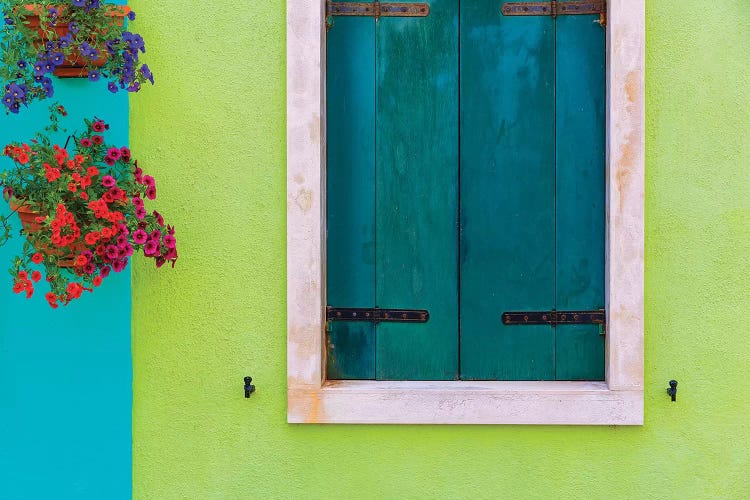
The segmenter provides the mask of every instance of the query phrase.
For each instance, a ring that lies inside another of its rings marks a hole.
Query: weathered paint
[[[744,413],[750,396],[745,367],[750,350],[744,331],[749,314],[750,279],[740,269],[750,253],[750,194],[748,128],[748,12],[742,0],[729,1],[722,11],[707,11],[698,0],[686,0],[678,10],[667,0],[649,0],[646,366],[646,425],[641,428],[600,427],[290,426],[286,424],[285,302],[284,3],[229,2],[220,8],[183,2],[184,8],[139,0],[132,4],[139,15],[161,20],[146,30],[151,40],[150,57],[161,71],[160,86],[132,100],[134,148],[149,151],[162,181],[160,196],[177,219],[183,258],[174,273],[157,273],[144,265],[135,269],[134,386],[134,498],[243,498],[365,496],[478,498],[504,496],[531,497],[642,498],[747,497],[750,436]],[[252,374],[259,390],[249,401],[242,397],[242,375]],[[680,381],[677,404],[669,402],[664,389],[672,377]],[[291,26],[288,37],[318,26]],[[316,345],[299,344],[300,351],[316,350]],[[625,178],[622,192],[631,195]],[[319,210],[313,198],[308,210]],[[212,141],[202,141],[207,129]],[[207,63],[213,76],[205,78]]]
[[[6,270],[23,245],[19,237],[0,249],[0,429],[0,499],[126,499],[131,497],[131,381],[130,338],[131,324],[129,268],[119,274],[113,273],[94,294],[87,294],[67,307],[52,311],[41,296],[48,291],[43,285],[38,287],[33,298],[28,300],[11,292],[12,281]],[[56,100],[64,104],[69,114],[63,123],[70,132],[84,128],[83,119],[97,116],[112,125],[106,139],[122,146],[128,142],[128,100],[126,94],[111,95],[103,81],[96,83],[76,79],[55,81],[55,99],[36,103],[16,117],[0,114],[0,141],[3,145],[12,140],[28,140],[48,123],[48,106]],[[7,168],[13,164],[5,157],[0,162],[0,168]],[[0,210],[7,214],[7,205],[0,202]],[[60,133],[59,143],[64,144],[67,136]]]

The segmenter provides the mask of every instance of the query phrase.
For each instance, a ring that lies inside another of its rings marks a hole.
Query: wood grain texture
[[[458,377],[457,234],[458,127],[458,0],[435,0],[430,3],[430,16],[423,18],[381,18],[377,23],[377,246],[377,303],[378,307],[429,309],[430,321],[425,324],[380,324],[377,328],[377,379],[454,379]]]
[[[557,310],[586,310],[604,308],[605,199],[605,31],[597,22],[596,14],[576,16],[562,16],[556,19],[556,300]],[[556,380],[604,380],[604,338],[600,333],[598,325],[559,325],[556,329]]]
[[[500,320],[502,312],[522,310],[548,310],[554,308],[554,41],[553,20],[549,17],[502,17],[497,1],[477,0],[461,3],[461,324],[460,343],[462,380],[554,380],[554,330],[548,326],[504,326]]]
[[[375,303],[375,23],[372,18],[360,17],[356,18],[336,18],[335,27],[328,32],[327,57],[328,72],[327,85],[327,194],[327,219],[328,227],[327,250],[327,304],[336,307],[373,307]],[[372,323],[356,322],[330,322],[326,344],[327,379],[371,379],[375,377],[375,332]]]

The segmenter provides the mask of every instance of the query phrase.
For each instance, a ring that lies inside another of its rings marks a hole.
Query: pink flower
[[[147,213],[145,209],[142,207],[137,207],[135,211],[135,214],[138,219],[144,219]]]
[[[127,259],[123,260],[117,260],[113,262],[112,267],[113,270],[118,273],[122,271],[127,265]]]
[[[104,159],[105,164],[106,164],[109,166],[114,166],[116,162],[117,161],[113,158],[109,156],[106,156]]]
[[[163,241],[167,248],[172,249],[176,248],[176,239],[173,235],[169,234],[165,236]]]
[[[102,278],[105,278],[109,276],[111,270],[109,266],[103,266],[100,271],[100,274]]]
[[[113,147],[108,150],[107,155],[109,157],[115,160],[116,160],[120,159],[122,155],[120,149]]]
[[[104,130],[109,127],[102,121],[100,119],[92,124],[92,129],[97,132],[104,132]]]
[[[105,187],[110,188],[116,186],[116,181],[114,177],[107,175],[102,177],[102,185]]]
[[[157,211],[153,211],[153,214],[156,219],[158,225],[163,227],[164,225],[164,220],[162,215]]]
[[[120,150],[122,160],[127,163],[131,160],[131,151],[126,147],[121,147]]]
[[[149,200],[153,200],[155,199],[157,194],[156,190],[157,189],[153,186],[147,188],[146,192],[146,196]]]
[[[154,256],[159,254],[158,249],[158,243],[152,240],[149,240],[144,246],[144,255],[149,256]]]
[[[142,199],[138,196],[134,196],[132,199],[132,204],[136,207],[143,207],[144,205],[144,203]]]
[[[148,175],[144,176],[143,177],[143,184],[149,187],[155,187],[155,181],[153,177]]]
[[[148,234],[144,231],[140,229],[137,229],[133,234],[132,238],[134,243],[139,244],[145,244],[148,239]]]
[[[80,141],[80,146],[86,148],[88,148],[92,146],[93,144],[92,140],[89,138],[82,138]]]

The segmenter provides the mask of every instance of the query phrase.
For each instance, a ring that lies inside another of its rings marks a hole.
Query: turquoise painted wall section
[[[42,285],[30,301],[11,292],[12,281],[6,270],[23,244],[19,237],[0,249],[0,497],[4,500],[31,499],[131,499],[131,425],[132,377],[130,339],[130,272],[113,273],[95,293],[86,295],[67,307],[53,311],[41,295],[47,292]],[[84,129],[83,119],[96,115],[111,125],[107,140],[124,146],[128,140],[128,97],[123,93],[112,95],[101,81],[96,84],[77,80],[56,80],[55,100],[65,105],[69,115],[64,123],[69,132]],[[49,101],[43,101],[18,115],[0,115],[0,141],[3,145],[12,140],[28,140],[47,123]],[[7,158],[1,158],[0,169],[12,165]],[[9,211],[3,202],[0,207],[4,214]],[[64,144],[66,135],[61,134],[59,141]]]
[[[750,250],[750,13],[745,0],[728,0],[714,11],[698,0],[648,0],[646,339],[646,424],[642,427],[296,426],[286,425],[285,116],[285,6],[284,1],[200,3],[133,0],[151,47],[148,54],[159,79],[154,90],[131,99],[131,142],[144,164],[158,176],[163,210],[177,226],[182,258],[174,271],[155,270],[145,263],[135,264],[133,285],[134,439],[134,497],[140,499],[352,498],[367,497],[434,498],[750,498],[750,427],[746,426],[750,391],[747,375],[750,278],[746,268]],[[242,376],[253,375],[259,391],[248,401],[242,397]],[[669,403],[665,390],[671,377],[680,381],[678,403]]]

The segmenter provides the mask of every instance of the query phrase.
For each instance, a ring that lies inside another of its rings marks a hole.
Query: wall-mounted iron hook
[[[245,383],[244,388],[245,394],[245,398],[250,398],[250,395],[255,392],[256,388],[252,383],[253,378],[248,376],[243,378]]]
[[[675,402],[676,400],[677,388],[678,382],[675,380],[671,380],[669,383],[670,387],[666,390],[668,395],[671,397],[671,401]]]

